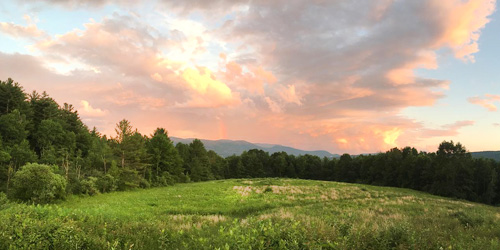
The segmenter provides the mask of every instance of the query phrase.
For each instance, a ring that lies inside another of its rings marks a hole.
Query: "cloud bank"
[[[441,129],[426,128],[422,123],[399,115],[407,107],[432,106],[447,93],[449,80],[423,78],[414,72],[418,69],[438,69],[438,55],[448,55],[468,63],[473,63],[481,32],[495,9],[496,0],[409,1],[258,1],[153,1],[147,4],[155,6],[153,13],[141,12],[141,4],[135,1],[71,1],[45,0],[43,4],[25,0],[21,5],[42,4],[47,7],[58,5],[57,11],[68,11],[80,8],[103,8],[110,4],[124,11],[134,5],[135,12],[117,11],[83,24],[81,28],[49,37],[27,18],[28,25],[0,22],[0,31],[13,37],[33,39],[32,55],[0,53],[0,76],[13,78],[29,89],[46,90],[59,100],[82,105],[81,116],[106,133],[111,133],[114,123],[125,117],[146,134],[157,126],[165,126],[171,135],[197,137],[211,139],[224,138],[284,144],[307,149],[326,149],[333,152],[346,151],[355,153],[381,151],[395,146],[414,145],[428,137],[456,134],[461,127],[473,124],[469,121],[446,125]],[[496,111],[495,96],[471,97],[470,102]],[[33,68],[30,76],[14,64]]]

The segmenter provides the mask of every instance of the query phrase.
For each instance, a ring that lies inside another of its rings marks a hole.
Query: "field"
[[[264,249],[268,248],[275,249],[500,249],[500,208],[434,196],[406,189],[402,189],[330,182],[287,179],[238,179],[184,184],[161,188],[103,194],[91,197],[71,197],[59,204],[40,206],[17,204],[0,204],[0,249]]]

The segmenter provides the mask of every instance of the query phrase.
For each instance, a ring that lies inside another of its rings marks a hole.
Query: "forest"
[[[95,195],[108,192],[173,185],[177,183],[196,182],[211,180],[237,178],[281,177],[344,182],[407,188],[443,196],[496,205],[500,204],[500,163],[493,160],[483,159],[474,159],[462,144],[451,141],[443,141],[435,152],[419,152],[414,147],[394,148],[384,153],[355,156],[344,154],[338,159],[321,158],[309,155],[293,156],[283,152],[270,155],[262,150],[251,150],[224,158],[211,151],[207,151],[200,139],[188,144],[179,143],[175,146],[169,138],[166,128],[159,127],[150,135],[141,134],[126,118],[116,124],[114,138],[100,133],[95,128],[89,129],[81,120],[77,110],[70,104],[60,105],[45,92],[27,94],[21,85],[9,78],[5,81],[0,81],[0,200],[6,197],[11,200],[32,203],[50,203],[70,195]]]

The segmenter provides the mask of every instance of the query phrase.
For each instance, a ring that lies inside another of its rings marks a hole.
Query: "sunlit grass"
[[[305,248],[322,249],[440,249],[500,249],[500,208],[439,197],[412,190],[330,182],[288,179],[252,179],[248,180],[230,180],[183,184],[162,188],[103,194],[92,197],[72,197],[56,205],[39,206],[13,205],[0,212],[0,218],[4,222],[0,226],[0,249],[44,248],[133,249],[207,249],[224,248],[235,249],[264,248],[301,249]]]

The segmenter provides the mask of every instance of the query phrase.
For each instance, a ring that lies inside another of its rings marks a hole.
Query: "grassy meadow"
[[[29,205],[0,202],[0,249],[500,249],[500,208],[491,206],[439,197],[411,190],[343,183],[290,179],[234,179],[227,180],[182,184],[161,188],[102,194],[91,197],[73,196],[62,202],[50,205]]]

